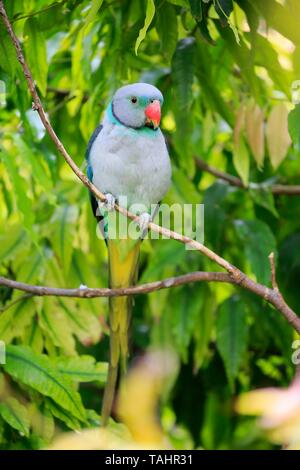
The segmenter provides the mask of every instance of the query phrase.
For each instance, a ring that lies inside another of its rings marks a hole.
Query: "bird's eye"
[[[137,98],[136,97],[132,97],[131,100],[131,101],[133,104],[137,103]]]
[[[150,99],[150,103],[153,103],[154,101],[154,99]]]

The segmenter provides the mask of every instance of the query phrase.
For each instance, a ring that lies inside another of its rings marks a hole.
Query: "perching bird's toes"
[[[150,213],[144,212],[140,214],[138,223],[141,233],[143,234],[147,232],[148,228],[149,225],[152,220]]]
[[[114,207],[116,202],[116,198],[110,193],[106,193],[105,195],[106,199],[103,203],[101,200],[100,206],[105,208],[108,212],[110,212],[114,210]]]

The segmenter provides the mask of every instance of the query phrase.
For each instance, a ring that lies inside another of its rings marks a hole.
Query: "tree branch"
[[[187,245],[191,248],[197,250],[226,270],[233,284],[237,284],[246,289],[265,299],[282,313],[291,325],[300,333],[300,319],[296,314],[285,302],[282,296],[276,291],[253,281],[239,269],[201,243],[181,234],[167,229],[151,222],[149,225],[149,229],[162,235],[166,238],[171,238]],[[2,18],[16,51],[18,60],[21,65],[31,94],[33,99],[33,109],[37,110],[43,124],[49,135],[59,152],[80,180],[95,196],[98,200],[105,201],[105,195],[101,192],[92,184],[84,173],[80,170],[66,150],[53,129],[43,107],[39,97],[30,71],[25,60],[21,47],[9,20],[2,0],[0,2],[0,15]],[[139,217],[116,204],[115,209],[135,222],[139,222]]]
[[[277,287],[269,288],[261,284],[255,282],[245,276],[239,279],[227,273],[219,272],[205,272],[197,271],[186,274],[161,280],[130,287],[114,289],[106,288],[93,288],[83,287],[71,289],[60,288],[32,285],[2,277],[0,277],[0,285],[25,292],[35,296],[50,296],[84,298],[110,297],[134,295],[147,294],[159,290],[177,287],[188,283],[201,282],[218,282],[229,283],[243,288],[252,292],[278,309],[300,335],[300,318],[290,308],[285,302]],[[272,258],[270,254],[270,263]]]
[[[182,275],[148,283],[142,284],[135,286],[131,286],[124,288],[93,288],[83,287],[72,289],[49,287],[36,285],[32,285],[2,277],[0,277],[0,286],[3,286],[25,292],[35,296],[51,296],[68,297],[87,298],[112,297],[134,295],[151,293],[158,290],[171,288],[194,282],[224,282],[233,284],[237,283],[233,280],[232,280],[229,274],[220,272],[204,272],[198,271]]]
[[[278,184],[268,185],[265,183],[251,183],[246,187],[241,179],[230,174],[222,171],[210,165],[198,157],[195,157],[195,162],[198,168],[211,174],[217,178],[227,182],[232,186],[233,186],[245,189],[264,189],[269,191],[274,194],[293,195],[300,195],[300,185],[286,185]]]
[[[276,272],[275,261],[274,253],[272,252],[269,256],[270,265],[271,271],[271,278],[273,290],[279,292],[276,276]]]

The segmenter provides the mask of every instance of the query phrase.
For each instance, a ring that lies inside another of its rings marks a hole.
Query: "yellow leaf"
[[[291,139],[289,135],[288,128],[288,110],[284,103],[280,103],[273,107],[268,120],[266,130],[266,136],[270,159],[274,169],[277,169],[286,156],[289,148],[291,144]]]

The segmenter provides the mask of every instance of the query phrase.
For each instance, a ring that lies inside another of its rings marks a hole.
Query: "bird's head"
[[[149,127],[156,130],[159,126],[161,117],[161,108],[163,101],[163,97],[161,92],[157,88],[152,85],[144,83],[136,83],[119,88],[112,100],[112,111],[115,118],[124,125],[131,128],[140,129],[144,127]]]

